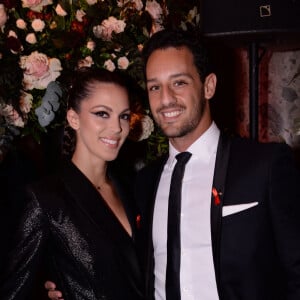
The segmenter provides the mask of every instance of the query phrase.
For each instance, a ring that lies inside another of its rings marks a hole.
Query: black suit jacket
[[[218,146],[213,186],[219,193],[220,204],[212,195],[211,210],[211,223],[213,258],[219,298],[225,300],[300,300],[300,178],[299,171],[296,167],[289,147],[284,144],[259,144],[249,140],[238,138],[231,139],[221,134]],[[136,184],[136,192],[141,213],[141,233],[139,239],[139,244],[142,262],[146,276],[147,299],[152,299],[154,290],[154,278],[153,273],[154,263],[152,237],[152,230],[153,212],[156,193],[162,170],[167,158],[164,158],[141,171]],[[250,203],[257,202],[253,207],[223,217],[221,212],[230,206]]]
[[[8,262],[8,269],[0,286],[0,299],[25,299],[31,288],[38,267],[42,261],[47,262],[48,268],[46,278],[56,282],[59,290],[63,292],[64,299],[104,299],[108,300],[143,299],[142,278],[137,258],[134,239],[130,237],[96,190],[84,175],[71,163],[66,163],[60,173],[28,187],[27,196],[23,201],[24,205],[13,251],[13,255]],[[124,205],[133,230],[133,236],[135,232],[135,218],[132,194],[125,186],[124,182],[120,183],[120,179],[111,169],[109,175]]]

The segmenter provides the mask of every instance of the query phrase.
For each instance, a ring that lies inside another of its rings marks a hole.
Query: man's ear
[[[70,126],[72,128],[75,130],[78,130],[79,128],[79,118],[77,112],[76,113],[73,109],[69,109],[67,112],[67,119]]]
[[[214,73],[210,73],[205,79],[204,86],[204,93],[205,99],[210,99],[214,96],[216,89],[217,82],[217,78],[215,74]]]

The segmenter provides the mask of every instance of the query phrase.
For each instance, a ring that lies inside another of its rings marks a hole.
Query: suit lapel
[[[147,238],[146,243],[147,243],[146,247],[147,251],[146,262],[146,275],[145,273],[146,279],[146,293],[150,300],[154,297],[154,254],[152,234],[153,224],[153,220],[155,203],[156,195],[162,172],[165,164],[169,156],[165,156],[162,158],[153,165],[149,167],[150,170],[147,175],[145,182],[147,182],[147,192],[144,194],[149,195],[149,206],[147,206],[147,210],[145,214],[147,219],[145,223],[147,227],[147,230],[145,235]]]
[[[211,204],[211,224],[212,246],[213,256],[217,286],[219,294],[220,296],[220,249],[222,214],[222,210],[223,202],[225,191],[225,184],[229,158],[230,152],[230,146],[231,142],[229,137],[221,133],[218,145],[216,159],[214,175],[213,184],[213,188],[218,194],[217,196],[212,193]]]

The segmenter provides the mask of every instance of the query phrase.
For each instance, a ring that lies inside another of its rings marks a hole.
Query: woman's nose
[[[114,118],[111,122],[110,126],[111,130],[115,133],[118,133],[122,131],[122,128],[121,123],[119,118],[115,119]]]

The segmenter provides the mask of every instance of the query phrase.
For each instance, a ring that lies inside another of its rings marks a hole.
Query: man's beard
[[[203,95],[201,95],[201,99],[198,106],[196,107],[192,116],[186,121],[177,128],[171,132],[168,133],[166,129],[166,131],[159,125],[160,128],[166,137],[171,138],[178,138],[183,137],[187,135],[195,130],[199,124],[203,116],[206,109],[206,101],[204,97],[204,92]]]

